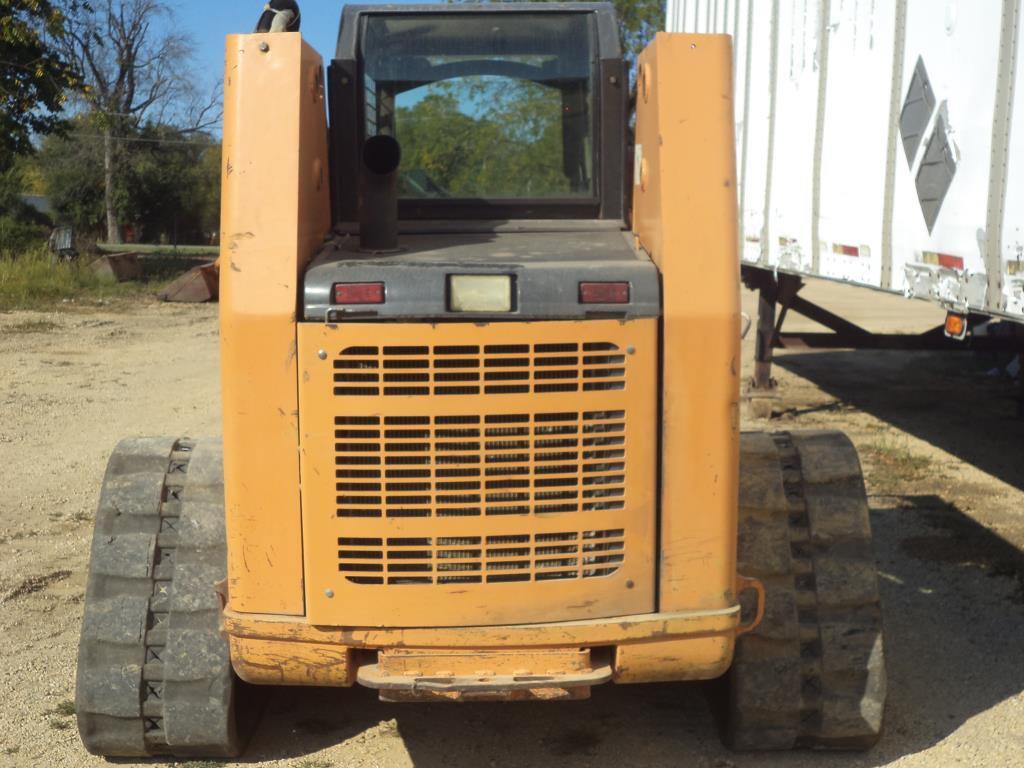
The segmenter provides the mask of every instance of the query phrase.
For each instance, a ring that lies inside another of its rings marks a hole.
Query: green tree
[[[90,5],[81,7],[68,18],[64,52],[83,73],[85,101],[95,116],[97,128],[102,133],[104,208],[108,242],[120,242],[118,189],[125,186],[121,177],[125,170],[120,164],[119,140],[127,138],[145,122],[179,126],[196,132],[217,122],[217,90],[208,99],[197,91],[192,59],[192,41],[176,21],[171,3],[166,0],[90,0]]]
[[[136,133],[137,141],[131,144],[126,156],[124,179],[127,203],[122,212],[123,221],[134,224],[141,230],[137,234],[145,242],[204,242],[209,231],[218,229],[220,146],[204,134],[184,136],[174,128],[163,125],[146,125]]]
[[[183,133],[170,125],[148,124],[138,128],[128,127],[114,142],[114,161],[119,169],[110,195],[118,221],[133,226],[140,242],[205,242],[209,232],[217,230],[219,217],[220,145],[206,134]],[[98,118],[94,115],[77,117],[67,136],[47,138],[39,154],[39,161],[52,203],[59,216],[85,233],[99,235],[104,231],[106,220],[106,193],[104,175],[104,137],[97,125]]]
[[[66,37],[66,19],[60,3],[49,0],[0,0],[0,133],[0,171],[9,169],[17,155],[32,153],[32,136],[51,133],[59,127],[68,92],[77,88],[80,83],[80,72],[62,51],[62,45]],[[70,11],[77,11],[77,3],[71,2],[67,6]]]
[[[45,138],[38,154],[39,166],[46,184],[47,194],[59,220],[71,224],[78,230],[91,236],[97,236],[102,228],[104,217],[103,172],[103,154],[95,119],[88,115],[81,115],[72,120],[66,134]]]
[[[588,190],[589,173],[582,173],[575,180],[567,173],[563,122],[572,120],[566,116],[566,101],[561,89],[527,80],[489,76],[470,76],[424,85],[413,105],[397,108],[394,131],[403,151],[403,193],[412,196],[486,197],[499,198],[571,196]]]
[[[45,217],[22,200],[21,193],[26,184],[24,168],[18,162],[0,171],[0,257],[16,255],[35,244],[42,242],[45,237]]]
[[[539,197],[568,196],[588,191],[593,178],[588,121],[572,119],[587,110],[585,94],[532,81],[509,78],[467,77],[425,86],[428,94],[410,107],[396,110],[396,135],[403,149],[404,193],[461,197]],[[614,0],[623,54],[630,71],[630,113],[635,105],[635,64],[638,57],[664,23],[665,0]]]
[[[632,67],[642,50],[652,41],[657,31],[664,29],[666,6],[665,0],[614,0],[619,23],[620,37],[626,59]]]

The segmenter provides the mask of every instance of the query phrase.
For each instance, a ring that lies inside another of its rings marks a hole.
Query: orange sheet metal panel
[[[291,639],[281,640],[229,637],[232,666],[237,675],[246,682],[258,685],[274,685],[348,687],[354,684],[357,667],[354,663],[352,649],[345,646],[299,642]]]
[[[734,633],[739,623],[739,605],[716,611],[690,611],[674,613],[656,613],[560,622],[506,625],[414,628],[333,627],[313,624],[310,619],[237,613],[228,608],[222,612],[222,627],[234,639],[265,639],[325,646],[341,645],[361,649],[397,648],[474,648],[591,647],[663,641]]]
[[[307,607],[310,622],[322,625],[416,627],[528,623],[638,614],[654,609],[657,323],[647,319],[625,322],[610,320],[571,322],[301,324],[299,328],[300,404]]]
[[[643,643],[624,644],[616,648],[612,679],[617,683],[647,683],[714,679],[727,671],[732,661],[734,636],[730,631],[719,635],[681,639],[661,639]]]
[[[719,608],[734,604],[736,526],[738,498],[739,293],[731,61],[729,37],[659,33],[640,58],[637,109],[637,166],[634,181],[634,231],[661,271],[663,284],[661,548],[659,606],[660,611]]]
[[[296,315],[301,271],[330,227],[322,59],[295,34],[233,35],[227,38],[223,148],[220,308],[224,458],[230,604],[238,611],[301,615],[304,610],[299,486]]]

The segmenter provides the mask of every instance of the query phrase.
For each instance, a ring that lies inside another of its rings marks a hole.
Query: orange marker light
[[[948,312],[945,322],[945,336],[960,340],[966,337],[967,330],[967,320],[966,316],[951,312]]]

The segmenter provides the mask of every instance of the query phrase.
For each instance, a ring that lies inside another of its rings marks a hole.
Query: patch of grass
[[[74,700],[64,700],[51,709],[43,713],[48,719],[47,721],[50,728],[54,730],[61,731],[69,730],[73,727],[73,723],[69,718],[73,717],[76,711]]]
[[[868,475],[871,481],[882,486],[891,486],[901,482],[917,480],[925,476],[933,464],[928,457],[915,454],[910,450],[908,442],[901,444],[892,439],[884,438],[876,442],[866,445],[862,453],[869,463]]]
[[[43,248],[11,257],[0,258],[0,311],[15,309],[43,309],[59,305],[64,299],[84,302],[114,299],[127,299],[155,295],[170,282],[203,260],[180,255],[155,255],[141,258],[142,276],[141,280],[118,283],[99,278],[89,266],[95,257],[84,253],[72,262],[51,263],[50,254]]]
[[[75,701],[69,699],[61,702],[55,707],[44,714],[49,715],[56,715],[66,717],[74,716],[76,713]]]
[[[5,332],[20,334],[41,333],[48,333],[60,328],[59,324],[49,320],[43,319],[32,319],[23,321],[6,327]]]
[[[175,764],[182,768],[218,768],[227,764],[223,761],[213,760],[191,760],[185,762]]]
[[[333,764],[325,760],[319,759],[304,759],[297,763],[296,768],[333,768]]]
[[[19,746],[12,745],[4,747],[4,753],[8,755],[12,755],[17,754],[20,750]]]

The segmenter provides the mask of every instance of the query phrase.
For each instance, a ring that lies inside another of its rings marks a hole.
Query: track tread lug
[[[213,585],[225,578],[226,556],[224,534],[221,442],[157,438],[121,441],[110,460],[97,513],[80,649],[76,701],[80,734],[89,752],[110,757],[178,756],[223,758],[238,755],[243,742],[235,726],[235,680],[225,640],[221,637],[218,624],[220,604]]]
[[[867,503],[855,448],[845,436],[834,432],[741,436],[741,477],[751,454],[755,480],[741,484],[741,511],[738,571],[763,579],[767,592],[765,621],[753,632],[737,640],[735,660],[730,676],[729,744],[736,749],[867,749],[878,740],[886,693],[881,617]],[[766,471],[766,439],[773,440],[775,477]],[[762,541],[752,544],[742,538],[760,532]],[[778,484],[784,489],[781,497],[772,491]]]

